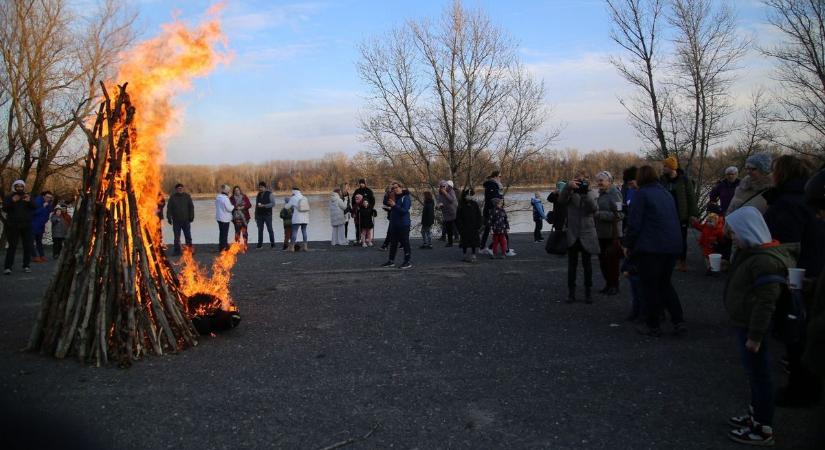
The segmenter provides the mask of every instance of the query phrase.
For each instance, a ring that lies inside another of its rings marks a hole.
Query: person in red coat
[[[720,253],[721,244],[725,242],[724,226],[725,224],[724,217],[714,213],[709,213],[702,223],[697,222],[693,224],[694,228],[700,231],[698,242],[705,260],[706,267],[708,276],[712,274],[710,266],[709,257],[710,253]]]

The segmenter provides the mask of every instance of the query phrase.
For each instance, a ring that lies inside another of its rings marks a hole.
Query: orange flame
[[[173,97],[177,94],[191,89],[193,78],[206,76],[220,63],[228,62],[230,54],[216,50],[219,44],[225,49],[228,41],[222,31],[218,14],[223,4],[219,4],[209,8],[205,22],[190,28],[179,20],[163,25],[161,34],[152,39],[139,43],[135,48],[123,55],[123,62],[115,79],[119,83],[128,82],[132,101],[138,112],[135,119],[138,132],[136,148],[131,149],[131,171],[141,220],[153,233],[152,242],[159,244],[161,239],[159,221],[156,212],[158,206],[157,196],[161,189],[161,179],[160,166],[165,159],[164,146],[166,139],[181,126],[181,110],[173,103]]]
[[[229,283],[231,279],[231,270],[235,263],[237,254],[243,250],[243,244],[239,242],[234,242],[227,251],[223,252],[213,261],[211,275],[195,260],[190,249],[186,247],[181,258],[182,268],[179,278],[181,292],[188,297],[201,293],[209,294],[219,299],[221,305],[212,305],[212,309],[221,309],[225,311],[233,311],[237,309],[231,298],[229,291]],[[203,313],[207,311],[199,311],[195,313]]]

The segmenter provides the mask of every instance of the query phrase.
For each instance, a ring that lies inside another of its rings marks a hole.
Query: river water
[[[218,227],[215,218],[215,203],[213,199],[194,199],[195,219],[191,227],[193,242],[199,244],[218,242]],[[530,200],[533,195],[532,191],[516,191],[510,190],[505,197],[505,204],[512,232],[532,232],[534,228]],[[316,195],[306,195],[310,202],[310,222],[307,227],[308,239],[312,241],[329,241],[331,237],[331,228],[329,216],[329,194],[320,194]],[[273,225],[276,242],[282,242],[284,234],[283,223],[277,214],[285,203],[286,195],[277,196],[276,206],[273,210]],[[375,223],[374,238],[379,244],[386,234],[388,223],[385,212],[379,208]],[[411,238],[419,238],[421,205],[414,200],[411,215],[413,227]],[[173,243],[172,227],[164,220],[163,225],[163,241],[169,243]],[[249,243],[257,243],[257,228],[253,217],[249,225]],[[552,208],[546,200],[549,191],[542,191],[541,196],[546,211]],[[347,238],[354,241],[354,227],[351,218]],[[434,237],[441,234],[436,225],[433,229]],[[234,229],[230,225],[230,242],[233,238]],[[268,244],[268,237],[264,229],[264,242]],[[481,203],[484,196],[480,195],[475,198]],[[254,204],[254,196],[250,195],[250,199]],[[549,227],[545,222],[544,229]],[[381,193],[376,192],[376,197]]]

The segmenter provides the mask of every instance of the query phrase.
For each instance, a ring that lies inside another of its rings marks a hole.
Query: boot
[[[592,304],[593,302],[592,298],[591,287],[586,287],[585,290],[585,303],[588,304]]]
[[[301,251],[305,252],[309,250],[308,246],[308,242],[305,242],[301,247]]]
[[[571,289],[570,288],[568,295],[567,300],[564,302],[569,304],[572,303],[573,303],[576,301],[575,292],[575,288]]]
[[[290,244],[286,247],[286,251],[291,252],[295,252],[295,246],[294,244]]]

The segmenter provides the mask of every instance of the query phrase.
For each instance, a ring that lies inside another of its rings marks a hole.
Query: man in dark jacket
[[[32,227],[33,213],[36,208],[29,194],[25,192],[25,182],[17,179],[12,185],[12,193],[4,198],[3,209],[6,213],[6,233],[8,241],[4,267],[4,274],[11,275],[18,241],[22,241],[23,251],[23,269],[26,274],[30,272],[31,255],[33,246]]]
[[[175,191],[170,197],[167,203],[167,221],[173,226],[174,246],[174,256],[181,255],[180,233],[183,232],[187,248],[192,249],[191,224],[194,220],[194,206],[191,196],[184,189],[184,185],[179,183],[175,187]]]
[[[688,177],[686,173],[679,168],[678,159],[674,156],[670,156],[663,161],[663,172],[660,181],[667,191],[671,193],[673,199],[678,213],[680,224],[682,237],[681,242],[682,249],[678,259],[678,270],[682,272],[687,271],[686,259],[687,251],[687,232],[691,224],[697,221],[699,215],[694,183]]]
[[[737,188],[741,182],[738,176],[738,168],[734,166],[730,166],[725,171],[725,177],[717,182],[713,189],[710,191],[708,199],[708,212],[712,212],[724,217]]]
[[[481,253],[492,255],[491,249],[486,248],[488,238],[490,231],[490,225],[489,221],[491,213],[494,208],[493,199],[503,199],[503,190],[501,180],[500,171],[494,170],[483,184],[484,190],[484,204],[482,209],[484,224],[484,229],[480,241]]]
[[[256,205],[254,214],[258,232],[258,239],[256,248],[262,248],[263,238],[263,230],[265,225],[267,230],[270,242],[271,248],[275,249],[274,235],[272,225],[272,213],[275,202],[275,198],[267,188],[266,183],[262,181],[258,183],[258,193],[256,196]]]
[[[389,260],[381,266],[384,267],[394,267],[394,259],[396,255],[399,244],[404,248],[404,260],[400,268],[407,269],[412,267],[411,261],[411,250],[409,236],[411,223],[410,218],[411,199],[408,191],[403,189],[399,182],[392,183],[392,192],[395,196],[388,196],[386,204],[390,209],[389,213],[390,219],[390,245]]]

